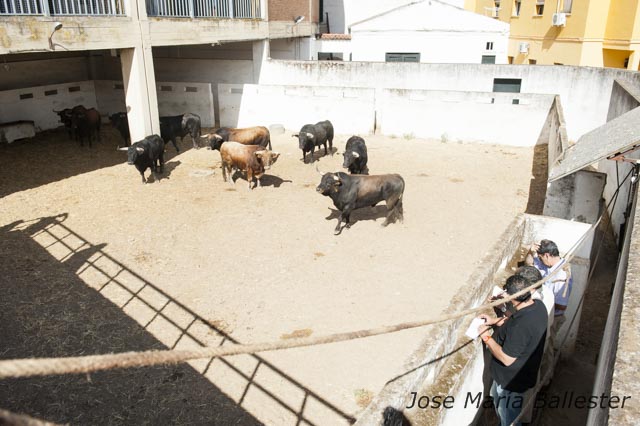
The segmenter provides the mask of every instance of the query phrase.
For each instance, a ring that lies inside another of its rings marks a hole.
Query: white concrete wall
[[[200,115],[202,127],[214,127],[215,119],[213,105],[213,98],[211,90],[211,85],[208,83],[188,83],[166,82],[157,82],[158,108],[160,116],[180,115],[188,112]],[[163,91],[162,88],[171,88],[171,91]],[[195,92],[187,90],[197,90]]]
[[[483,55],[496,56],[496,64],[507,64],[508,35],[502,34],[470,31],[462,33],[454,31],[448,32],[437,31],[417,32],[396,31],[383,33],[367,32],[352,32],[351,49],[353,53],[352,61],[385,61],[385,53],[420,53],[420,63],[473,63],[480,64]],[[486,51],[486,42],[493,42],[493,50]]]
[[[464,407],[464,397],[468,392],[474,395],[484,391],[482,376],[484,365],[480,340],[476,340],[470,348],[462,348],[455,355],[434,361],[467,343],[469,339],[464,334],[474,315],[466,317],[431,326],[425,327],[425,338],[418,349],[408,357],[403,369],[406,373],[386,385],[359,417],[357,425],[379,424],[382,412],[389,406],[402,411],[408,404],[411,392],[415,391],[422,395],[456,395],[455,409],[439,411],[433,424],[458,425],[471,424],[478,410],[473,406]],[[530,244],[534,239],[549,238],[557,243],[561,253],[565,253],[577,243],[591,227],[585,224],[540,216],[523,214],[516,219],[487,253],[484,260],[471,275],[464,289],[455,296],[446,311],[454,312],[483,305],[501,276],[503,284],[505,267],[512,264],[514,256],[520,249],[522,244]],[[567,333],[571,316],[577,312],[573,327],[565,343],[570,349],[574,343],[580,317],[578,303],[586,286],[593,236],[591,232],[574,252],[576,257],[572,262],[574,285],[566,314],[568,319],[560,332],[561,336]]]
[[[222,126],[243,127],[261,125],[281,124],[289,130],[297,131],[305,124],[314,124],[319,121],[328,120],[332,122],[336,133],[368,134],[373,131],[374,115],[374,93],[373,89],[329,87],[320,88],[296,86],[230,85],[221,83],[218,88],[221,105],[220,122]]]
[[[554,98],[552,95],[539,95],[503,93],[433,91],[383,89],[377,103],[379,112],[377,121],[380,134],[400,136],[410,135],[414,137],[493,143],[508,145],[527,146],[535,145]],[[520,104],[511,104],[515,98]]]
[[[270,85],[295,85],[384,88],[486,92],[493,91],[493,78],[518,78],[522,80],[522,92],[536,94],[560,94],[569,139],[575,141],[582,135],[606,122],[613,80],[618,78],[640,86],[640,73],[614,69],[562,66],[455,64],[372,63],[358,62],[298,62],[271,60],[262,67],[260,83]]]
[[[3,122],[23,120],[32,120],[37,131],[53,129],[62,125],[59,121],[59,116],[52,111],[80,105],[97,108],[103,116],[126,111],[124,90],[116,86],[122,86],[122,81],[110,80],[98,80],[94,81],[84,81],[54,85],[40,86],[0,92],[0,116]],[[215,118],[213,112],[213,103],[210,83],[190,83],[158,82],[158,106],[160,115],[175,115],[190,112],[200,115],[203,127],[213,127]],[[21,100],[19,95],[32,93],[34,98]],[[170,92],[160,91],[160,86],[169,86],[174,89]],[[45,96],[45,91],[58,90],[56,95]],[[197,88],[197,92],[188,92],[184,89],[188,86]],[[80,91],[69,92],[69,87],[80,87]]]
[[[4,91],[0,92],[0,116],[3,122],[26,120],[33,120],[36,131],[56,128],[62,125],[59,121],[59,116],[52,111],[73,107],[81,104],[88,108],[97,107],[97,103],[93,81],[81,81],[70,83],[33,87]],[[32,94],[33,98],[20,100],[20,95]],[[57,94],[46,96],[45,92],[57,90]],[[69,88],[80,87],[79,91],[69,92]]]

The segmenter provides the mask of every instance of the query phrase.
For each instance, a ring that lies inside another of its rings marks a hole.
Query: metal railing
[[[124,0],[0,0],[0,15],[33,15],[56,16],[75,16],[79,15],[92,16],[125,16]]]
[[[149,16],[162,17],[180,17],[191,18],[202,17],[225,18],[245,18],[249,19],[261,17],[260,4],[261,0],[147,0],[147,12]]]

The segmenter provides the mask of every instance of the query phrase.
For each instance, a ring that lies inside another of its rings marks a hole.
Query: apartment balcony
[[[137,47],[142,44],[154,46],[163,46],[197,44],[215,44],[239,41],[261,40],[269,37],[269,26],[264,15],[266,0],[0,0],[0,19],[5,29],[0,45],[0,54],[42,51],[113,49]],[[54,30],[60,22],[63,27]]]
[[[222,18],[245,19],[261,19],[261,0],[146,0],[147,15],[152,17],[195,18]],[[126,16],[124,0],[0,0],[0,16],[94,16],[102,17],[115,16]]]

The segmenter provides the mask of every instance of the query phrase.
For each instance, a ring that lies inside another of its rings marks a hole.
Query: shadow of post
[[[65,225],[66,214],[27,222],[15,222],[0,229],[0,289],[3,295],[0,306],[3,327],[0,336],[4,346],[0,358],[54,357],[173,348],[201,347],[238,342],[219,327],[199,315],[103,251],[105,244],[93,245]],[[71,375],[8,380],[0,388],[0,400],[4,401],[3,408],[55,421],[91,424],[185,423],[192,424],[261,424],[258,420],[242,408],[250,389],[256,389],[298,424],[315,424],[305,413],[310,402],[344,422],[352,423],[356,420],[260,356],[243,355],[253,363],[247,372],[246,362],[237,365],[224,358],[191,361],[187,364],[98,372],[90,376]],[[214,361],[225,367],[226,375],[245,383],[236,402],[214,383],[215,374],[210,374]],[[290,397],[269,389],[258,381],[258,372],[274,375],[301,394],[300,404],[292,404]]]

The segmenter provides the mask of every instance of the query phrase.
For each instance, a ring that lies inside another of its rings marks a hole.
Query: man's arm
[[[504,353],[501,346],[492,338],[490,336],[487,338],[483,336],[483,340],[493,356],[501,362],[506,366],[510,366],[515,362],[517,358],[514,358]]]

